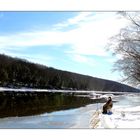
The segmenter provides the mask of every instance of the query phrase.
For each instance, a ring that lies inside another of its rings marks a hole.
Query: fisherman
[[[109,97],[107,102],[105,102],[107,103],[103,105],[103,112],[101,113],[111,115],[112,113],[111,109],[113,106],[112,99],[113,98]]]

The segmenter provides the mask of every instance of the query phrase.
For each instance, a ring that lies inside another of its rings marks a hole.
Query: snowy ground
[[[126,109],[125,109],[121,107],[119,109],[115,109],[115,113],[114,111],[113,115],[104,115],[100,114],[99,117],[100,121],[97,128],[140,128],[140,106],[136,106],[138,107],[129,107]]]
[[[123,97],[124,99],[114,105],[113,110],[113,114],[111,115],[104,115],[100,113],[99,116],[93,117],[94,120],[97,119],[99,120],[97,126],[96,124],[96,128],[140,128],[140,96],[130,95],[132,96],[127,96]]]
[[[76,93],[92,93],[90,94],[94,93],[93,94],[97,93],[98,95],[98,93],[101,94],[118,94],[116,95],[121,94],[119,95],[126,94],[133,94],[133,92],[114,92],[110,91],[112,92],[108,91],[110,92],[106,91],[94,91],[88,90],[90,91],[86,90],[63,90],[49,89],[41,89],[27,88],[23,88],[25,87],[21,88],[17,89],[19,88],[12,88],[0,87],[0,91],[7,91],[22,92],[51,92],[55,93],[56,92],[71,93],[71,92]],[[138,93],[134,93],[136,94],[140,94],[139,91]]]

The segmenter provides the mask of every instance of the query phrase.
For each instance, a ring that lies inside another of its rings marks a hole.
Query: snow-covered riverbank
[[[134,96],[130,96],[126,95],[128,96],[122,97],[125,99],[121,99],[120,102],[116,103],[113,108],[113,114],[111,115],[103,115],[100,110],[100,114],[92,117],[93,124],[91,124],[91,128],[94,124],[94,122],[97,123],[95,127],[98,128],[140,128],[140,96],[132,95]]]
[[[140,92],[119,92],[115,91],[117,92],[109,91],[99,91],[85,90],[71,90],[73,89],[69,90],[64,90],[58,89],[60,90],[56,89],[41,89],[27,88],[22,87],[24,88],[12,88],[0,87],[0,91],[4,91],[2,92],[6,91],[21,92],[50,92],[55,93],[59,92],[64,93],[81,93],[79,94],[84,93],[92,93],[107,94],[121,95],[124,94],[140,94]]]

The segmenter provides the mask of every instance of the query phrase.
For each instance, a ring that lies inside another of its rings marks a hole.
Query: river
[[[24,95],[25,96],[19,94],[15,96],[14,94],[14,96],[10,93],[6,94],[3,94],[6,96],[0,96],[0,106],[1,104],[0,111],[0,128],[22,128],[26,129],[31,128],[52,129],[56,128],[59,129],[66,128],[64,129],[73,128],[89,128],[89,126],[90,120],[93,114],[96,110],[97,109],[102,108],[103,102],[101,101],[98,103],[94,101],[94,100],[87,97],[83,97],[72,95],[74,94],[54,93],[47,93],[38,95],[36,94],[33,95],[28,93]],[[115,96],[114,100],[118,99],[117,100],[117,102],[114,102],[114,106],[112,107],[116,108],[133,107],[140,106],[140,96],[138,95],[118,95],[120,96]]]

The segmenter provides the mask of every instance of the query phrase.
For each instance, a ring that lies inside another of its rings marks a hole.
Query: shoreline
[[[96,111],[93,115],[91,119],[90,126],[90,128],[97,129],[113,129],[123,129],[132,128],[139,129],[140,127],[140,104],[139,99],[140,101],[140,96],[125,96],[125,99],[115,104],[112,110],[113,114],[111,115],[105,115],[101,113],[101,110]]]
[[[140,94],[140,92],[121,92],[115,91],[117,92],[111,91],[102,91],[88,90],[63,90],[59,89],[61,90],[51,89],[41,89],[27,88],[10,88],[0,87],[0,92],[3,91],[1,92],[6,91],[21,92],[50,92],[54,93],[54,92],[69,93],[84,93],[82,94],[86,93],[90,93],[105,94],[112,94],[116,95],[131,94]]]

